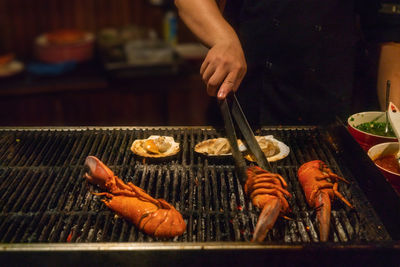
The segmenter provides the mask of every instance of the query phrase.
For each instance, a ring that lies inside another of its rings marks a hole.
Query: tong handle
[[[246,143],[247,147],[252,153],[256,159],[258,165],[265,170],[271,170],[271,166],[262,150],[261,149],[248,122],[238,101],[235,94],[232,94],[232,114],[239,128],[242,133]]]
[[[227,138],[231,147],[233,157],[235,162],[236,170],[239,176],[239,178],[242,184],[245,184],[247,177],[246,171],[247,167],[246,163],[239,149],[237,142],[237,138],[230,111],[228,101],[229,100],[225,99],[219,102],[219,106],[223,117],[225,128]]]

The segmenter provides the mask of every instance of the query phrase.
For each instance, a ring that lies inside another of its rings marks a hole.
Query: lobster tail
[[[170,237],[182,235],[186,229],[186,224],[178,211],[174,209],[159,209],[159,210],[151,214],[142,221],[144,221],[143,226],[143,231],[150,234],[154,234],[154,235],[162,238],[166,237]]]
[[[329,196],[328,193],[324,192],[325,191],[320,191],[317,195],[315,201],[315,205],[317,209],[317,218],[319,222],[320,241],[325,242],[328,240],[330,224],[331,206],[331,201]]]
[[[262,242],[265,238],[269,230],[272,229],[280,213],[282,207],[279,199],[275,197],[271,197],[271,199],[265,204],[259,217],[255,229],[253,236],[252,241]]]
[[[245,192],[252,200],[252,204],[262,210],[255,228],[252,241],[256,241],[260,242],[264,240],[269,230],[272,229],[279,215],[287,213],[290,209],[286,198],[292,195],[286,190],[287,184],[284,178],[278,174],[268,172],[256,166],[247,168],[247,174],[248,178],[245,185]]]
[[[319,222],[320,236],[320,241],[324,242],[328,240],[330,224],[331,203],[334,199],[335,196],[342,200],[345,204],[351,208],[354,207],[343,196],[338,190],[338,181],[342,181],[348,183],[348,181],[334,173],[322,160],[314,160],[303,164],[298,170],[298,178],[305,194],[306,200],[310,207],[317,209],[317,218]]]

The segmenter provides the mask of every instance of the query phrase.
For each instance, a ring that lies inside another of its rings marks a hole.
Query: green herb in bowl
[[[390,124],[389,125],[388,129],[388,133],[385,133],[386,122],[367,122],[356,126],[354,127],[361,131],[376,135],[388,137],[395,137],[395,135],[392,128]]]

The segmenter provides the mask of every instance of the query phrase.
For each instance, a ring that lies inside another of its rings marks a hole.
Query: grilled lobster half
[[[330,223],[331,203],[335,196],[342,200],[345,204],[351,208],[353,207],[343,196],[338,190],[338,180],[348,183],[348,181],[332,172],[332,171],[322,160],[315,160],[303,164],[298,170],[298,178],[306,197],[307,202],[309,205],[317,210],[317,217],[319,222],[320,240],[324,242],[328,240]]]
[[[126,184],[111,171],[107,166],[94,156],[87,156],[85,163],[89,168],[89,172],[85,174],[85,178],[91,183],[97,185],[101,188],[110,192],[98,193],[94,194],[104,196],[107,198],[102,200],[104,204],[121,216],[135,224],[138,228],[147,234],[158,237],[172,237],[181,235],[186,229],[186,225],[180,213],[171,205],[162,199],[154,199],[140,188],[129,182]]]
[[[272,229],[279,215],[285,214],[290,210],[286,197],[291,197],[291,194],[286,190],[287,184],[283,177],[278,174],[270,173],[257,166],[252,166],[247,169],[247,179],[245,185],[245,193],[251,198],[253,205],[262,210],[260,215],[254,232],[252,241],[256,241],[260,242],[264,240],[269,230]]]

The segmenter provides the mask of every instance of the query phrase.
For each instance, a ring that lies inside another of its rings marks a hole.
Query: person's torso
[[[241,40],[245,50],[247,59],[250,64],[257,63],[269,57],[273,59],[285,62],[303,63],[308,64],[301,57],[309,57],[313,55],[322,53],[324,54],[340,52],[340,49],[353,46],[354,44],[354,9],[353,0],[243,0],[238,18],[238,29]]]
[[[242,43],[248,65],[248,75],[264,73],[263,92],[268,106],[284,118],[292,116],[315,117],[318,121],[318,112],[331,106],[333,111],[341,110],[348,105],[352,89],[355,34],[354,26],[354,9],[353,0],[233,0],[240,8],[236,15],[235,25]]]

